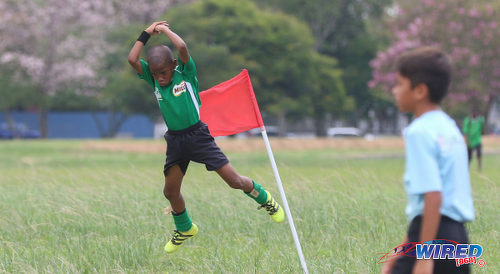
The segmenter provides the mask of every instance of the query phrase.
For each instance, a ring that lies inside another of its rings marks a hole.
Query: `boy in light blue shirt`
[[[406,211],[409,221],[422,214],[424,209],[424,194],[430,192],[442,192],[442,201],[440,210],[441,214],[459,222],[465,222],[474,220],[474,212],[469,177],[467,151],[463,138],[455,122],[445,113],[440,109],[426,112],[412,122],[404,132],[406,152],[406,168],[404,179],[408,200]]]
[[[404,132],[406,155],[406,167],[404,175],[404,184],[408,200],[406,212],[410,226],[404,243],[413,242],[420,243],[437,239],[445,239],[465,244],[469,242],[464,223],[475,219],[471,192],[466,145],[456,123],[438,106],[446,94],[451,80],[451,65],[447,56],[435,48],[423,47],[409,52],[401,56],[397,63],[397,82],[392,91],[398,107],[401,112],[414,114],[416,118]],[[415,257],[402,256],[385,264],[382,273],[469,273],[468,265],[456,267],[454,260],[416,260]]]

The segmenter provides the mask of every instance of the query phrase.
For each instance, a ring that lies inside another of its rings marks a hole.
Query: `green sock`
[[[177,230],[182,232],[184,231],[188,231],[192,226],[192,222],[188,214],[186,208],[184,211],[180,213],[176,213],[172,211],[172,213],[175,225],[177,229]]]
[[[261,185],[254,181],[252,181],[253,183],[253,188],[251,192],[245,192],[245,194],[255,200],[257,203],[262,204],[266,203],[267,201],[267,193],[263,187]]]

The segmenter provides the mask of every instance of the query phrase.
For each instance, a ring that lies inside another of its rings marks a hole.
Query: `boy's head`
[[[480,113],[479,108],[478,106],[474,106],[472,109],[472,117],[475,118],[478,116],[479,116]]]
[[[421,102],[439,104],[445,96],[448,90],[451,80],[451,63],[448,57],[438,49],[430,47],[422,47],[407,52],[399,57],[396,65],[397,73],[397,81],[392,91],[396,99],[396,102],[400,110],[404,112],[414,112],[417,103]]]
[[[165,86],[170,84],[173,74],[174,70],[177,65],[177,60],[173,57],[173,53],[167,46],[163,45],[158,45],[160,46],[155,46],[149,50],[147,59],[151,73],[155,79],[161,86]]]

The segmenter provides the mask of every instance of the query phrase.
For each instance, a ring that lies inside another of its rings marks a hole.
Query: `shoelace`
[[[274,198],[270,197],[272,198],[267,202],[258,207],[258,209],[265,208],[267,212],[271,215],[275,214],[279,209],[279,206],[274,199]]]
[[[178,231],[179,230],[174,230],[174,235],[173,235],[171,240],[172,244],[176,245],[180,245],[184,241],[193,235],[185,235]],[[183,237],[185,238],[180,238]]]

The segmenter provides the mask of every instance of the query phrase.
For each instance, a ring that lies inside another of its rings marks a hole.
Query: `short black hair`
[[[410,80],[412,88],[423,83],[428,87],[430,101],[434,103],[439,104],[447,94],[451,79],[452,68],[450,59],[443,52],[436,48],[432,47],[421,47],[408,51],[399,57],[396,66],[399,73]]]
[[[168,46],[164,45],[159,45],[151,48],[148,52],[148,56],[147,58],[149,65],[155,65],[153,66],[163,65],[167,65],[172,64],[175,60],[172,52]]]

